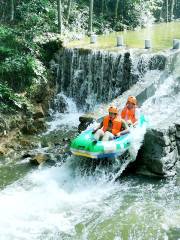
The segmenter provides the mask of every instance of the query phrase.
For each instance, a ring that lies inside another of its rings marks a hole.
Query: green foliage
[[[10,88],[5,84],[0,84],[0,112],[7,113],[11,113],[16,112],[16,111],[21,109],[22,110],[28,105],[29,105],[27,100],[26,98],[21,96],[17,94]]]
[[[84,5],[83,5],[82,9],[81,7],[78,3],[74,3],[71,10],[70,17],[68,23],[64,18],[63,32],[68,39],[80,38],[86,34],[88,29],[88,17],[89,11],[88,6]]]
[[[43,65],[38,59],[37,57],[41,57],[39,50],[38,52],[39,46],[31,40],[25,40],[23,33],[21,33],[20,29],[13,29],[4,25],[0,26],[0,83],[7,83],[9,87],[19,92],[25,90],[23,89],[29,88],[32,83],[37,82],[42,80],[40,79],[46,79],[46,70]]]
[[[25,40],[20,36],[18,31],[16,29],[16,31],[11,28],[4,25],[1,25],[0,28],[0,62],[6,60],[6,58],[12,57],[13,55],[18,54],[21,52],[26,53],[29,51],[27,47],[27,44]]]
[[[25,48],[24,43],[26,42],[19,36],[18,36],[19,34],[17,30],[16,31],[11,28],[4,25],[1,25],[0,28],[0,46],[8,47],[17,51],[19,51]]]
[[[10,57],[7,57],[0,65],[0,70],[1,68],[0,74],[0,78],[3,79],[3,82],[8,82],[9,86],[15,90],[18,91],[20,91],[24,89],[24,87],[29,85],[32,83],[32,79],[35,75],[34,70],[33,71],[34,67],[35,61],[33,57],[29,55],[14,55]]]
[[[9,57],[13,55],[13,49],[9,48],[10,47],[0,46],[0,62],[4,60],[5,60],[6,57]]]
[[[27,1],[22,1],[22,3],[17,6],[16,11],[17,16],[17,20],[19,20],[21,24],[21,28],[25,30],[25,34],[28,34],[33,35],[38,33],[42,33],[46,28],[46,31],[56,31],[57,26],[57,22],[56,18],[57,14],[56,7],[56,1],[53,3],[47,0],[29,0]]]

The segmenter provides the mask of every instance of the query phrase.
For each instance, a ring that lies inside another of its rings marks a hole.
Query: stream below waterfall
[[[7,171],[4,174],[5,180],[1,186],[0,197],[0,239],[11,240],[21,239],[25,240],[42,239],[52,240],[67,239],[78,240],[82,239],[95,240],[127,240],[151,240],[156,240],[167,239],[172,240],[179,239],[180,235],[180,211],[179,207],[180,201],[180,196],[179,187],[175,185],[174,180],[162,180],[131,175],[122,177],[116,182],[112,181],[112,177],[116,174],[116,162],[93,164],[95,163],[91,160],[69,156],[64,161],[60,161],[54,167],[41,166],[37,169],[32,168],[27,162],[21,161],[14,163],[10,162],[6,164]],[[76,112],[74,104],[69,113],[61,114],[55,114],[53,120],[49,124],[49,131],[45,134],[51,134],[58,129],[63,131],[78,126],[78,118],[80,114]],[[5,167],[0,166],[3,171]],[[74,120],[68,122],[68,119]]]
[[[121,240],[180,240],[180,194],[179,187],[173,178],[165,179],[161,179],[130,174],[122,177],[115,181],[114,180],[119,172],[118,166],[123,167],[123,163],[116,159],[108,162],[100,161],[99,162],[87,159],[74,157],[69,154],[60,155],[60,159],[53,166],[41,165],[37,168],[32,167],[27,160],[20,159],[17,161],[10,159],[0,162],[0,171],[1,175],[0,184],[0,240]],[[141,110],[148,116],[151,127],[163,127],[179,119],[180,99],[180,94],[179,61],[176,70],[179,71],[169,75],[162,81],[157,81],[155,94],[145,101],[142,105]],[[75,103],[67,97],[68,107],[68,111],[63,114],[57,113],[53,113],[52,120],[49,124],[48,130],[44,135],[70,134],[73,130],[73,136],[78,133],[79,116],[83,114],[77,111]],[[76,77],[83,73],[76,69],[73,79],[68,89],[66,70],[60,75],[64,76],[64,87],[71,97],[75,93],[81,93]],[[95,99],[94,95],[90,96],[89,92],[93,92],[89,85],[92,73],[86,82],[89,83],[82,88],[88,90],[84,98],[89,97],[88,103]],[[141,141],[136,141],[134,147],[137,151],[141,145]],[[99,78],[95,78],[97,86],[106,86],[106,82],[99,84]],[[112,95],[105,100],[112,100],[117,94],[113,95],[114,84],[112,87]],[[78,58],[74,58],[73,66],[79,64]],[[156,79],[151,72],[150,78],[145,80]],[[110,76],[113,76],[114,67],[110,72]],[[117,76],[122,76],[121,72],[117,72]],[[87,69],[90,73],[91,66]],[[116,68],[119,69],[119,61]],[[42,146],[38,146],[42,152]],[[131,161],[127,157],[126,161]],[[66,148],[63,144],[62,148]]]

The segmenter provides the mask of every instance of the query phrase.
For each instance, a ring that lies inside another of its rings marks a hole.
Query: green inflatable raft
[[[92,133],[93,129],[90,129],[83,132],[73,140],[72,140],[70,149],[73,155],[80,156],[82,156],[93,159],[104,158],[110,158],[118,156],[120,156],[126,151],[130,148],[131,142],[131,134],[129,133],[126,134],[114,139],[115,140],[105,141],[97,141],[96,143],[92,140],[94,140],[94,136]],[[146,122],[147,122],[144,116],[145,115],[141,115],[137,124],[136,127],[143,127]]]

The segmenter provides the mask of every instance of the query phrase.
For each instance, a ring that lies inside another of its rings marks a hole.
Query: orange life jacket
[[[131,120],[132,123],[135,123],[137,120],[135,116],[135,108],[129,109],[126,107],[122,110],[121,115],[121,117],[125,120],[127,120],[125,121]]]
[[[112,134],[116,135],[116,134],[120,132],[122,127],[122,123],[120,118],[116,117],[116,118],[112,120],[112,131],[111,129]],[[103,121],[103,130],[105,133],[107,129],[109,125],[109,123],[110,117],[108,116],[106,116]]]

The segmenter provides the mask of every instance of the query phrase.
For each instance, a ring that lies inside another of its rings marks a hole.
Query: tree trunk
[[[5,4],[3,1],[1,4],[0,15],[1,17],[0,22],[3,22],[5,18]]]
[[[174,17],[174,10],[175,4],[175,0],[172,0],[171,4],[171,8],[170,19],[172,21]]]
[[[115,9],[115,18],[116,20],[118,16],[118,12],[119,0],[116,0]]]
[[[167,23],[169,19],[168,15],[169,15],[168,7],[169,3],[168,0],[166,0],[166,21]]]
[[[57,4],[58,18],[58,31],[61,35],[62,33],[62,5],[61,0],[57,0]]]
[[[11,22],[14,21],[14,0],[10,0],[10,20]]]
[[[104,13],[105,11],[108,16],[108,8],[106,0],[104,0],[104,10],[105,8]]]
[[[89,26],[88,30],[89,34],[92,34],[92,29],[93,15],[93,0],[90,0],[89,11]]]
[[[68,0],[67,14],[67,21],[69,21],[70,14],[71,10],[72,0]]]
[[[104,0],[101,0],[101,14],[104,15]]]

